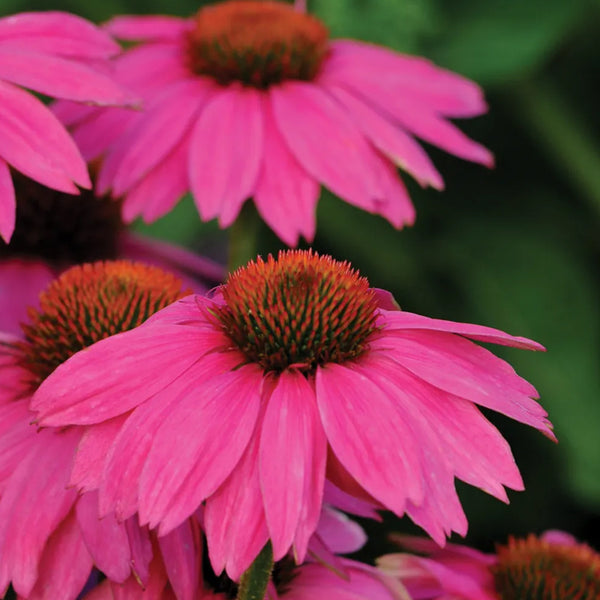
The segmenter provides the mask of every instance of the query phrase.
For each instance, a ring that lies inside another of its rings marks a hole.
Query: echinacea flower
[[[597,600],[600,596],[600,555],[586,544],[579,542],[569,534],[559,531],[549,531],[538,537],[532,534],[525,538],[510,538],[505,545],[498,545],[495,554],[485,554],[468,547],[450,544],[442,549],[429,540],[405,536],[395,536],[396,541],[405,549],[414,553],[391,554],[380,558],[377,563],[383,572],[398,579],[408,590],[413,600],[563,600]]]
[[[46,96],[99,105],[124,105],[132,102],[132,97],[113,80],[98,63],[118,53],[119,47],[108,34],[82,18],[63,12],[31,12],[0,18],[0,237],[8,242],[12,235],[15,219],[15,201],[10,166],[31,178],[51,188],[74,194],[78,193],[77,186],[89,188],[91,184],[86,166],[73,140],[56,117],[38,98],[22,89],[27,88]]]
[[[42,382],[31,403],[41,426],[89,425],[74,464],[72,482],[85,489],[98,489],[100,508],[125,520],[138,511],[140,522],[167,534],[204,504],[204,524],[213,568],[237,580],[270,538],[277,561],[293,546],[295,558],[301,563],[321,511],[325,475],[342,490],[370,499],[400,515],[406,513],[441,544],[449,531],[466,532],[467,522],[454,487],[455,476],[507,502],[504,486],[519,490],[524,486],[507,443],[477,408],[479,404],[534,427],[554,438],[544,410],[534,399],[537,391],[505,362],[470,340],[538,350],[540,344],[487,327],[433,319],[398,310],[389,293],[375,290],[347,264],[309,251],[288,251],[264,261],[260,258],[235,272],[213,297],[189,296],[160,311],[137,329],[104,340],[71,357]]]
[[[149,530],[139,527],[136,518],[118,522],[112,513],[99,518],[97,492],[80,494],[69,484],[73,457],[84,433],[84,428],[38,429],[32,422],[33,416],[28,407],[32,395],[39,383],[72,354],[105,337],[138,325],[154,312],[185,294],[178,278],[157,268],[123,261],[90,264],[70,269],[50,285],[41,296],[39,310],[31,309],[29,323],[23,326],[23,338],[0,335],[0,596],[10,582],[21,598],[57,598],[72,600],[80,593],[94,565],[113,581],[122,582],[131,577],[144,584],[149,579],[149,564],[153,553]],[[176,556],[169,550],[177,539],[189,549],[193,536],[189,529],[193,523],[185,522],[157,544],[168,567],[181,560],[181,552]]]
[[[107,197],[97,197],[90,191],[84,191],[79,197],[54,190],[16,173],[13,178],[17,205],[16,226],[9,245],[0,240],[0,330],[17,335],[21,333],[20,323],[26,320],[28,307],[37,306],[39,295],[53,279],[66,269],[76,264],[100,260],[127,259],[163,267],[180,277],[185,286],[198,293],[204,293],[223,279],[224,271],[219,265],[194,253],[167,243],[134,234],[127,230],[121,218],[119,203]]]
[[[344,200],[364,210],[384,216],[396,227],[414,223],[414,209],[395,167],[399,166],[423,185],[443,189],[443,179],[414,136],[467,160],[491,165],[493,158],[485,148],[467,138],[449,119],[479,116],[487,109],[479,87],[470,80],[435,66],[423,58],[401,55],[390,50],[354,40],[330,40],[326,26],[315,17],[276,0],[229,0],[203,7],[190,19],[161,16],[119,16],[108,23],[107,30],[119,39],[140,43],[116,62],[116,77],[144,99],[146,111],[138,116],[118,111],[73,110],[67,103],[57,107],[57,114],[74,129],[74,136],[88,160],[105,154],[99,181],[101,193],[111,189],[116,197],[124,196],[123,212],[127,220],[141,215],[149,222],[168,212],[186,191],[191,190],[202,220],[218,218],[221,227],[232,225],[245,201],[252,197],[262,218],[288,245],[296,245],[300,235],[311,241],[315,233],[315,210],[322,184]]]

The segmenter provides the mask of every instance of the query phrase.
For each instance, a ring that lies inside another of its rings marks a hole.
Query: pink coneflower
[[[189,296],[161,311],[140,327],[94,345],[71,357],[41,384],[31,404],[41,426],[89,425],[75,462],[72,482],[86,489],[99,489],[100,511],[113,511],[123,520],[139,511],[140,521],[165,535],[205,503],[204,522],[212,564],[217,573],[225,568],[236,581],[270,538],[277,561],[293,546],[296,559],[302,561],[320,513],[325,475],[342,489],[370,498],[399,515],[406,513],[442,544],[450,531],[466,532],[467,522],[454,488],[455,476],[507,502],[504,486],[522,490],[523,484],[506,441],[477,408],[477,403],[534,427],[554,438],[544,410],[534,399],[537,391],[505,362],[468,339],[530,349],[542,349],[537,343],[487,327],[437,320],[397,310],[389,294],[375,290],[348,265],[307,251],[290,251],[264,261],[260,258],[234,273],[212,298]],[[90,486],[86,474],[102,463],[102,474]]]
[[[429,540],[397,535],[396,539],[402,547],[417,554],[404,553],[388,555],[380,558],[378,562],[382,571],[398,579],[409,591],[413,600],[561,600],[597,600],[600,596],[600,555],[587,545],[579,542],[567,533],[550,530],[539,537],[531,535],[525,538],[509,538],[506,545],[498,545],[495,554],[485,554],[471,548],[450,544],[442,550]]]
[[[465,159],[489,165],[493,159],[488,151],[462,134],[448,119],[478,116],[487,110],[480,88],[474,83],[418,57],[412,57],[354,40],[329,40],[327,28],[314,17],[278,1],[229,0],[201,8],[193,18],[185,19],[164,16],[118,17],[109,22],[107,30],[122,40],[142,42],[117,61],[117,78],[145,99],[147,110],[139,116],[116,111],[73,111],[67,104],[57,108],[59,116],[74,127],[74,135],[88,160],[105,153],[99,188],[125,198],[124,211],[127,220],[139,215],[150,221],[167,212],[187,190],[191,190],[202,220],[217,218],[223,228],[233,223],[246,199],[252,197],[262,218],[288,245],[296,245],[300,235],[311,241],[315,233],[315,209],[322,184],[350,204],[383,216],[397,227],[414,223],[414,209],[395,167],[400,166],[421,184],[443,189],[443,180],[414,136]]]
[[[0,236],[6,241],[10,241],[15,221],[15,199],[9,166],[51,188],[74,194],[78,193],[77,185],[86,188],[91,186],[86,166],[75,144],[63,126],[46,106],[33,95],[20,88],[24,87],[47,96],[102,105],[120,105],[131,102],[131,97],[105,73],[98,70],[96,63],[118,53],[119,47],[108,35],[84,19],[62,12],[35,13],[31,11],[0,19]]]
[[[128,262],[113,262],[73,267],[51,284],[41,296],[39,310],[30,310],[29,323],[23,326],[24,339],[1,335],[0,341],[0,596],[10,582],[20,597],[74,599],[81,591],[94,565],[113,581],[122,582],[131,577],[142,583],[148,582],[152,549],[149,531],[139,526],[135,517],[118,523],[113,514],[99,518],[97,492],[79,494],[69,483],[73,457],[84,433],[83,428],[47,429],[40,431],[32,424],[33,416],[28,407],[32,394],[43,379],[72,354],[101,339],[140,324],[154,312],[185,295],[177,278],[156,268]],[[174,554],[169,549],[178,539],[191,553],[192,522],[188,520],[158,543],[169,572]],[[175,559],[179,562],[185,553],[181,550]]]
[[[56,277],[67,268],[79,263],[123,258],[163,267],[179,276],[187,287],[198,293],[204,293],[223,279],[224,271],[219,265],[193,253],[169,244],[134,234],[126,229],[121,219],[119,203],[107,197],[95,197],[91,191],[84,191],[79,197],[50,189],[17,173],[13,177],[17,203],[16,226],[9,246],[0,240],[0,330],[18,335],[21,331],[20,323],[26,321],[28,306],[37,306],[39,293]]]

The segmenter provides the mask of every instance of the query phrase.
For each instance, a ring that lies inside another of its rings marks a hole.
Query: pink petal
[[[281,374],[267,403],[261,434],[259,457],[260,463],[260,483],[264,501],[267,522],[273,547],[274,561],[280,560],[287,553],[299,529],[302,543],[295,548],[299,563],[303,561],[310,536],[315,531],[321,510],[325,470],[326,439],[320,422],[313,389],[304,376],[296,371],[288,371]]]
[[[113,79],[80,63],[68,59],[25,50],[3,49],[0,45],[0,78],[7,80],[20,86],[32,89],[45,95],[83,102],[92,102],[97,105],[121,105],[135,102],[135,98],[115,83]]]
[[[510,365],[485,349],[459,337],[444,332],[408,330],[401,334],[374,341],[373,348],[385,349],[388,356],[427,382],[458,397],[464,398],[532,426],[548,435],[552,435],[546,412],[534,399],[538,395],[534,387],[516,374]]]
[[[105,29],[111,34],[119,39],[135,41],[176,40],[182,39],[190,28],[191,23],[188,19],[184,19],[171,16],[157,15],[146,15],[142,16],[119,16],[112,19],[105,25]]]
[[[382,152],[396,164],[411,174],[423,186],[429,185],[440,190],[444,188],[443,180],[426,153],[414,139],[381,115],[360,99],[339,86],[327,86],[327,91],[345,106],[364,135]]]
[[[49,187],[70,193],[78,193],[73,181],[83,187],[92,187],[85,163],[84,163],[75,144],[66,131],[53,114],[34,96],[9,84],[0,82],[0,103],[2,107],[2,118],[0,122],[0,156],[7,162],[31,178]]]
[[[212,88],[197,80],[190,80],[177,83],[168,87],[162,95],[145,110],[141,119],[138,120],[135,127],[127,136],[127,150],[120,159],[112,184],[114,196],[120,196],[135,184],[151,169],[159,164],[176,146],[190,127],[195,116],[212,93]]]
[[[34,395],[31,405],[32,410],[39,412],[39,422],[44,425],[85,424],[98,423],[125,413],[146,400],[169,384],[208,351],[222,346],[223,334],[213,329],[201,331],[198,327],[154,322],[148,323],[130,331],[107,338],[76,354],[56,369],[40,386]],[[191,315],[198,318],[199,314],[197,306],[192,306]],[[178,359],[165,362],[164,356],[172,356]]]
[[[362,548],[367,541],[367,535],[360,525],[350,519],[343,513],[326,506],[324,506],[318,524],[317,532],[330,551],[337,554],[348,554],[356,552]]]
[[[168,534],[158,538],[159,545],[169,580],[178,600],[196,600],[201,568],[201,549],[198,545],[200,541],[199,531],[194,531],[192,527],[192,521],[188,520]]]
[[[129,223],[141,214],[145,223],[153,222],[168,213],[189,189],[187,166],[187,158],[189,151],[190,134],[186,134],[168,155],[136,184],[131,188],[124,200],[122,211],[124,220]]]
[[[30,424],[31,414],[27,409],[26,402],[13,401],[9,400],[6,404],[0,404],[0,496],[8,481],[9,485],[14,471],[17,470],[24,457],[29,453],[32,440],[34,433]],[[1,365],[3,385],[10,378],[6,373],[6,365]]]
[[[181,395],[178,402],[157,432],[145,464],[140,481],[140,523],[148,523],[152,529],[160,523],[160,535],[165,534],[178,525],[198,508],[201,502],[216,490],[230,473],[239,460],[251,437],[258,414],[262,381],[262,372],[256,365],[247,365],[236,370],[208,380],[204,371],[191,369],[185,376],[190,385]],[[227,435],[214,435],[214,431],[227,430]]]
[[[16,201],[14,188],[10,171],[7,163],[0,157],[0,236],[8,245],[14,231],[16,216]]]
[[[204,515],[204,522],[210,561],[215,573],[220,574],[225,568],[230,578],[236,582],[252,563],[269,539],[264,512],[264,504],[259,481],[259,436],[255,435],[251,440],[242,458],[228,478],[213,495],[207,499]]]
[[[80,58],[106,58],[121,51],[118,44],[113,41],[109,35],[85,19],[69,13],[56,11],[45,12],[25,12],[0,19],[0,42],[3,46],[12,45],[35,51]]]
[[[314,238],[316,227],[316,206],[320,192],[320,187],[317,181],[304,170],[288,149],[279,131],[269,102],[263,102],[265,121],[264,159],[254,195],[255,204],[261,216],[265,221],[288,246],[297,246],[300,234],[309,242]]]
[[[131,554],[128,542],[128,536],[124,525],[116,521],[114,514],[100,519],[98,509],[98,492],[89,492],[80,496],[76,505],[77,520],[86,546],[96,565],[109,579],[119,582],[124,582],[130,575]]]
[[[244,201],[253,194],[263,159],[264,120],[260,93],[254,89],[231,86],[223,89],[204,109],[192,133],[188,166],[192,192],[202,219],[206,221],[218,217],[221,227],[227,227],[235,220]]]
[[[38,576],[39,562],[48,539],[68,513],[76,498],[76,491],[66,489],[70,464],[79,436],[78,432],[71,431],[57,434],[50,431],[42,431],[36,434],[32,429],[33,436],[28,455],[24,457],[8,482],[0,502],[0,589],[4,589],[11,579],[17,594],[27,596],[33,588]]]
[[[71,474],[69,483],[83,491],[97,490],[101,483],[101,476],[108,451],[113,443],[115,438],[125,422],[126,416],[122,415],[86,429],[80,441]]]
[[[148,530],[139,526],[137,516],[128,519],[124,523],[128,537],[128,542],[131,552],[132,557],[131,564],[131,569],[135,579],[142,582],[143,586],[147,586],[151,578],[150,567],[153,556],[152,542]]]
[[[431,318],[404,311],[389,311],[383,310],[381,319],[390,330],[401,329],[418,329],[444,331],[454,333],[480,341],[530,350],[546,350],[541,344],[527,338],[510,335],[500,330],[489,327],[467,323],[463,323]]]
[[[381,521],[380,515],[376,512],[379,506],[368,502],[362,499],[354,497],[343,491],[326,479],[324,493],[324,500],[327,504],[351,514],[379,521]]]
[[[290,82],[272,88],[269,93],[277,126],[291,152],[302,166],[316,179],[322,182],[337,195],[363,208],[373,209],[373,199],[383,197],[383,190],[377,179],[377,172],[373,167],[373,152],[349,115],[324,92],[313,85],[296,82]]]
[[[93,566],[93,562],[84,544],[74,512],[72,510],[49,539],[39,565],[39,577],[31,593],[27,596],[27,600],[54,600],[58,598],[73,599],[77,597],[85,585]]]
[[[320,78],[358,86],[372,97],[392,106],[396,99],[403,96],[417,100],[434,112],[451,117],[473,117],[488,111],[481,88],[475,83],[453,72],[440,68],[424,58],[399,54],[382,47],[351,40],[335,40],[330,45],[330,51],[321,71]]]
[[[390,509],[400,515],[404,513],[406,501],[410,499],[417,503],[422,501],[423,489],[418,442],[409,425],[405,422],[385,393],[364,376],[340,365],[331,364],[317,369],[316,382],[316,395],[322,421],[329,443],[339,460],[363,488]],[[404,442],[398,446],[398,438]]]

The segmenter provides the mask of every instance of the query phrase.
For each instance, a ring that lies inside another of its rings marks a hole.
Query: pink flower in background
[[[21,332],[20,323],[26,320],[28,307],[37,306],[39,293],[56,277],[67,268],[85,262],[122,258],[163,267],[180,277],[186,287],[197,293],[204,293],[223,280],[225,270],[217,263],[177,246],[135,234],[127,230],[120,215],[120,204],[107,197],[97,197],[90,191],[84,191],[79,197],[50,189],[16,173],[13,178],[17,203],[16,227],[9,245],[0,240],[0,330],[17,335]]]
[[[191,295],[159,312],[138,328],[93,345],[59,366],[40,386],[31,403],[41,426],[89,425],[75,462],[72,481],[85,490],[99,489],[100,511],[114,511],[121,520],[139,512],[140,520],[163,535],[179,525],[205,502],[204,523],[211,561],[217,574],[224,568],[236,580],[270,538],[277,561],[293,546],[296,559],[302,561],[320,515],[325,475],[342,490],[369,500],[400,515],[406,513],[441,544],[452,530],[464,534],[468,524],[454,487],[455,476],[507,502],[504,486],[519,490],[524,487],[507,442],[479,411],[478,404],[536,428],[553,439],[552,431],[534,387],[516,374],[508,364],[470,340],[541,350],[539,343],[486,327],[432,319],[398,310],[388,293],[374,290],[349,265],[305,251],[290,251],[238,270],[211,298]]]
[[[66,103],[56,107],[57,114],[73,129],[75,138],[88,160],[105,155],[98,185],[102,193],[110,189],[115,197],[124,196],[124,215],[127,221],[139,215],[149,222],[170,211],[183,194],[191,190],[202,220],[218,219],[222,228],[233,224],[245,200],[252,197],[261,216],[286,244],[297,245],[300,235],[311,241],[316,233],[315,211],[321,183],[345,201],[369,212],[382,215],[397,227],[414,223],[414,209],[395,167],[399,166],[423,185],[443,189],[443,180],[415,136],[466,160],[492,165],[493,158],[485,148],[466,137],[449,119],[474,117],[487,111],[481,90],[475,83],[438,67],[423,58],[402,55],[384,48],[352,40],[329,40],[326,27],[314,17],[278,1],[228,0],[204,7],[191,19],[160,16],[119,16],[108,23],[107,30],[120,39],[142,43],[117,60],[116,77],[145,99],[146,112],[139,114],[78,108]]]
[[[51,188],[74,194],[78,193],[78,186],[88,188],[91,184],[86,166],[75,144],[63,126],[46,106],[32,94],[21,89],[27,88],[47,96],[100,105],[121,105],[131,103],[132,98],[110,77],[94,64],[118,53],[119,47],[107,34],[82,18],[62,12],[20,13],[0,19],[0,236],[8,243],[13,232],[15,217],[15,199],[9,166]]]
[[[600,555],[587,545],[579,542],[569,534],[559,531],[549,531],[538,537],[530,534],[527,538],[510,538],[505,545],[498,545],[495,554],[485,554],[469,547],[450,544],[442,549],[429,540],[408,536],[393,536],[394,541],[409,552],[384,556],[377,560],[379,568],[390,577],[396,578],[409,592],[412,600],[595,600],[600,597]]]
[[[41,296],[39,309],[31,311],[21,339],[4,334],[0,338],[0,596],[11,582],[19,597],[75,599],[81,591],[94,565],[114,582],[124,582],[131,577],[144,585],[150,576],[149,564],[153,554],[151,538],[147,528],[141,528],[135,518],[117,522],[113,513],[99,518],[97,492],[80,494],[69,484],[74,454],[85,432],[83,428],[39,429],[31,423],[34,416],[27,407],[38,383],[71,354],[107,336],[137,325],[151,314],[185,294],[177,278],[157,268],[123,261],[111,263],[98,263],[72,268],[51,284]],[[181,567],[172,572],[185,553],[170,550],[179,543],[192,553],[193,522],[185,522],[158,543],[169,577],[176,588]]]

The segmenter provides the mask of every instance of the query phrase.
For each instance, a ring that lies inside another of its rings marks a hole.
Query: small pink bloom
[[[408,552],[383,556],[378,561],[379,569],[405,586],[413,600],[534,600],[594,600],[600,596],[600,555],[585,544],[577,542],[570,534],[558,531],[549,531],[538,537],[531,535],[522,539],[510,537],[506,545],[498,545],[495,554],[485,554],[469,547],[449,544],[443,550],[431,541],[410,536],[394,536],[394,540]]]
[[[159,312],[138,328],[93,345],[60,365],[39,387],[31,404],[42,426],[89,425],[74,466],[72,483],[82,486],[92,471],[96,479],[83,488],[99,490],[100,509],[126,519],[138,511],[141,521],[165,535],[205,504],[204,523],[212,565],[237,580],[270,538],[277,561],[293,547],[296,560],[302,561],[320,516],[326,476],[342,490],[413,519],[441,544],[452,530],[464,534],[468,525],[454,487],[455,476],[507,502],[504,486],[520,490],[524,486],[507,442],[478,409],[479,404],[554,436],[534,387],[516,374],[508,364],[471,340],[537,350],[540,344],[492,328],[428,318],[394,309],[387,294],[373,290],[349,265],[305,251],[292,251],[241,268],[210,298],[191,295]]]
[[[0,18],[0,236],[8,243],[13,232],[15,220],[15,196],[9,166],[51,188],[74,194],[78,193],[77,185],[88,189],[91,184],[86,166],[75,144],[63,126],[47,107],[33,95],[21,88],[27,88],[47,96],[100,105],[121,105],[131,103],[132,99],[98,64],[119,51],[119,47],[107,34],[80,17],[60,12],[31,12]]]
[[[146,112],[135,115],[122,111],[74,110],[68,103],[57,106],[57,115],[74,128],[74,136],[88,160],[105,154],[99,182],[101,190],[125,197],[124,214],[128,220],[140,215],[149,222],[168,212],[184,193],[191,190],[202,220],[218,218],[221,227],[232,225],[246,199],[252,197],[261,216],[285,243],[296,246],[301,235],[311,241],[316,233],[315,210],[322,184],[344,200],[364,210],[382,215],[396,227],[414,223],[415,212],[405,187],[395,170],[398,165],[423,185],[443,189],[443,180],[415,136],[464,159],[491,166],[493,158],[485,148],[466,137],[449,119],[475,117],[487,109],[479,86],[422,58],[403,55],[373,45],[352,40],[329,40],[326,27],[311,15],[280,2],[229,0],[204,7],[191,19],[156,16],[118,16],[107,25],[107,30],[120,39],[141,43],[121,57],[115,66],[118,80],[132,87],[146,102]]]

